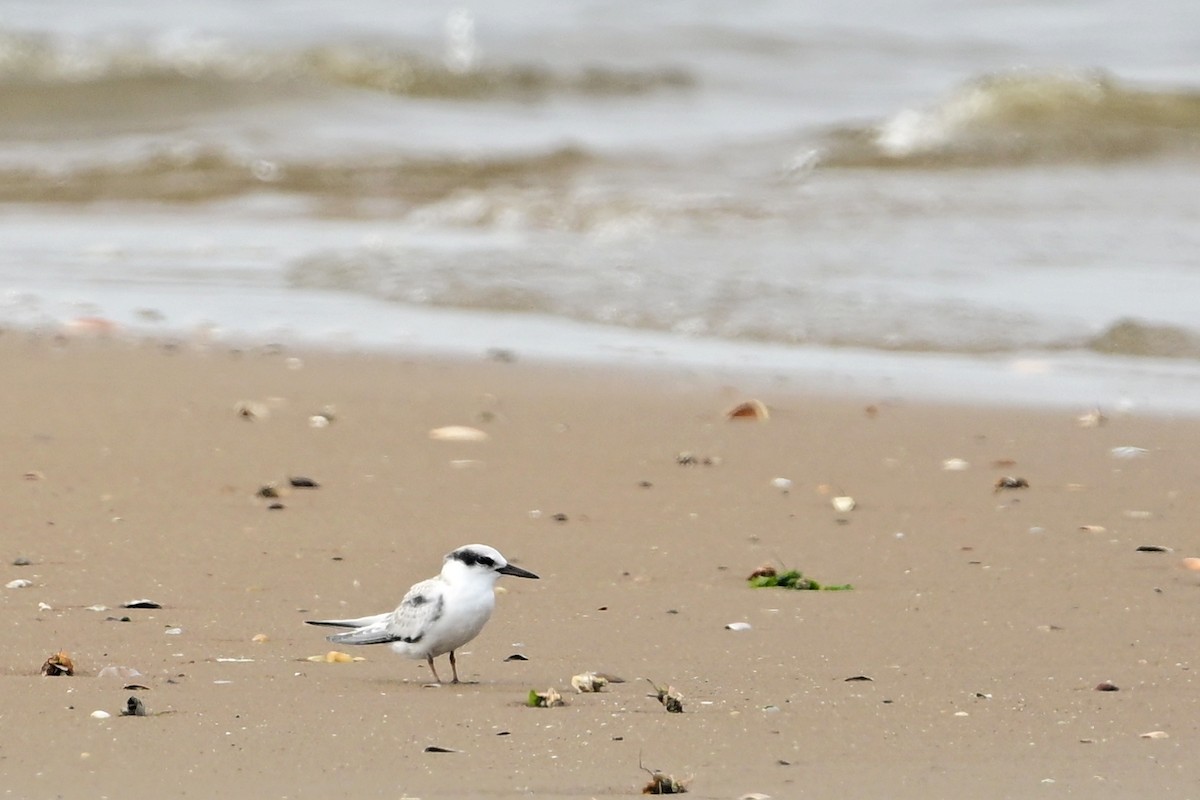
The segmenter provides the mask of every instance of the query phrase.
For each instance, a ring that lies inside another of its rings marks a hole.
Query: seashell
[[[320,488],[320,484],[316,481],[310,478],[302,476],[289,477],[289,484],[295,488],[307,488],[311,489]]]
[[[489,439],[490,435],[479,429],[466,426],[456,426],[437,427],[429,431],[429,438],[438,441],[481,442]]]
[[[1167,732],[1160,730],[1156,730],[1140,734],[1140,738],[1151,739],[1164,739],[1169,738],[1169,734]]]
[[[67,653],[60,651],[50,656],[43,664],[40,671],[43,676],[53,677],[56,676],[74,676],[74,666],[72,661]]]
[[[269,641],[269,637],[263,633],[259,633],[252,637],[251,641],[255,643],[264,643]]]
[[[1200,558],[1194,557],[1186,557],[1181,560],[1181,565],[1185,568],[1192,571],[1200,571]]]
[[[725,417],[730,420],[742,419],[755,420],[764,422],[769,419],[769,412],[765,404],[758,400],[753,399],[736,404],[725,412]]]
[[[849,496],[838,496],[831,499],[831,503],[834,509],[843,513],[848,512],[854,509],[856,505],[855,500]]]
[[[1128,459],[1144,457],[1149,454],[1149,450],[1139,447],[1129,446],[1116,447],[1111,449],[1110,453],[1114,458],[1123,459]]]
[[[147,599],[139,599],[137,600],[133,600],[123,603],[121,607],[129,609],[161,609],[162,605],[154,601]]]
[[[23,478],[28,481],[38,481],[46,479],[44,473],[38,470],[31,470],[33,471],[28,471],[23,474]]]
[[[1079,531],[1090,533],[1103,533],[1107,530],[1104,526],[1096,525],[1083,525],[1079,527]]]
[[[112,665],[102,668],[96,676],[101,679],[112,678],[118,678],[126,681],[143,677],[142,673],[135,668],[124,666],[119,666]]]
[[[724,626],[725,629],[737,632],[742,632],[752,630],[752,624],[745,622],[733,622]]]
[[[1108,692],[1112,692],[1119,691],[1119,687],[1109,681],[1103,681],[1094,687],[1095,691]]]
[[[793,481],[784,477],[778,477],[771,480],[771,485],[775,488],[785,493],[786,493],[793,487]]]
[[[117,332],[120,326],[114,321],[99,316],[82,316],[67,321],[64,326],[65,332],[70,335],[83,335],[104,338],[111,336]]]
[[[1029,484],[1027,480],[1020,477],[1008,476],[1004,476],[996,480],[993,491],[997,492],[1007,489],[1014,489],[1029,488]]]
[[[531,707],[551,708],[556,707],[565,706],[565,702],[559,692],[553,688],[549,688],[544,692],[530,691],[527,699],[526,704]]]
[[[946,471],[963,471],[968,469],[970,465],[966,460],[959,458],[951,458],[943,461],[942,464],[942,469]]]
[[[33,581],[26,579],[16,579],[5,584],[6,588],[13,589],[27,588],[33,585]]]
[[[323,415],[314,415],[309,417],[308,423],[311,428],[319,429],[327,427],[330,423],[330,419]]]
[[[1099,427],[1107,422],[1107,417],[1097,408],[1076,418],[1078,426],[1086,428]]]
[[[608,678],[593,672],[588,672],[576,675],[571,678],[572,687],[579,693],[591,693],[600,692],[609,682]]]
[[[108,712],[101,710],[97,710],[92,712],[90,716],[96,719],[109,719],[112,715]]]

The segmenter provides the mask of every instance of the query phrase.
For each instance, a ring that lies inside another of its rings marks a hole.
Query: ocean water
[[[474,4],[245,0],[97,3],[8,0],[0,18],[0,326],[45,329],[96,316],[134,332],[481,354],[502,349],[520,357],[620,361],[771,373],[825,386],[929,392],[948,397],[1200,411],[1200,6],[1192,0],[1162,0],[1139,6],[1114,0],[751,2],[491,2]]]

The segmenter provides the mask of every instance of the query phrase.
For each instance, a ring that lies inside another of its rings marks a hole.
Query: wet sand
[[[26,578],[33,586],[0,589],[5,633],[0,781],[12,797],[626,797],[638,794],[650,767],[690,780],[691,797],[1017,798],[1200,797],[1200,697],[1192,668],[1200,613],[1200,574],[1183,568],[1182,558],[1200,554],[1200,423],[1111,413],[1106,425],[1081,428],[1072,412],[917,404],[900,397],[833,397],[774,378],[728,386],[702,374],[659,374],[510,363],[165,347],[151,342],[48,340],[10,333],[0,337],[3,374],[3,583]],[[464,685],[427,688],[428,668],[379,648],[354,648],[366,661],[334,665],[304,660],[331,648],[308,618],[364,615],[393,608],[410,584],[435,573],[445,552],[471,541],[491,544],[542,580],[502,579],[496,614],[481,636],[458,653]],[[745,577],[765,562],[798,569],[822,583],[854,585],[842,592],[750,589]],[[626,678],[599,694],[573,694],[570,676],[591,669]],[[442,425],[475,425],[491,436],[483,443],[431,441],[427,431]],[[752,396],[770,406],[769,422],[727,421],[723,410]],[[275,511],[255,491],[296,475],[321,484],[286,494]],[[669,714],[651,697],[647,678],[683,693],[685,713]],[[40,664],[59,649],[75,660],[75,677],[42,678]],[[529,689],[562,691],[564,708],[525,708]],[[235,413],[238,401],[262,402],[270,413],[251,421]],[[131,693],[143,698],[149,717],[118,716]],[[140,679],[99,677],[106,666],[136,667]],[[995,491],[1004,475],[1026,479],[1029,488]],[[120,603],[147,597],[163,609],[122,609]],[[309,418],[333,405],[333,423],[316,429]],[[836,512],[831,496],[852,495],[854,511]]]

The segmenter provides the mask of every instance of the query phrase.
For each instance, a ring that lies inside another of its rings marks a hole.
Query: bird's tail
[[[384,621],[388,614],[380,614],[360,618],[339,620],[307,620],[306,623],[311,625],[348,628],[361,628],[370,626]]]

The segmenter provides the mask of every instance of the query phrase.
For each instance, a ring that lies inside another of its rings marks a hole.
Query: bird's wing
[[[330,642],[359,645],[385,643],[398,641],[413,644],[420,642],[432,624],[442,616],[444,602],[443,584],[435,578],[417,584],[408,592],[398,607],[391,613],[362,619],[367,623],[349,632],[328,637]]]

